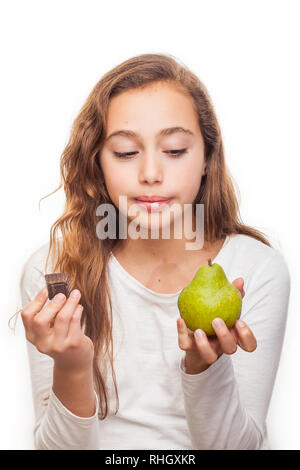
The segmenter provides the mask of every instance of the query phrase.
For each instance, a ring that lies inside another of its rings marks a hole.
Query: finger
[[[255,350],[257,346],[257,342],[255,337],[253,333],[246,323],[242,320],[238,319],[234,326],[235,330],[236,329],[239,339],[239,343],[240,347],[246,351],[251,352]]]
[[[200,329],[197,329],[194,334],[195,338],[196,346],[201,356],[201,357],[206,364],[211,364],[215,362],[218,358],[218,357],[217,353],[213,350],[204,331]]]
[[[24,308],[21,313],[21,317],[25,327],[28,326],[32,319],[34,315],[38,313],[42,308],[46,301],[48,296],[48,291],[46,287],[44,287]]]
[[[232,354],[236,352],[237,348],[237,344],[235,339],[233,335],[232,335],[224,321],[220,318],[216,318],[212,321],[212,325],[215,332],[218,338],[221,347],[223,352],[227,354]]]
[[[63,341],[67,337],[69,328],[70,321],[74,314],[76,308],[77,308],[81,295],[80,291],[78,289],[74,289],[70,294],[70,295],[63,307],[56,316],[54,324],[53,330],[55,337],[58,341]]]
[[[188,350],[192,348],[193,342],[188,333],[188,330],[184,321],[182,318],[178,318],[177,321],[178,340],[178,344],[181,349],[184,350]]]
[[[234,337],[235,339],[235,341],[238,345],[239,343],[239,336],[237,330],[233,327],[229,329],[229,330]]]
[[[35,333],[39,335],[43,334],[47,334],[51,333],[51,323],[58,313],[63,306],[66,300],[66,295],[59,293],[54,296],[46,306],[35,315],[32,321],[32,328],[34,329]]]
[[[83,310],[83,306],[79,304],[76,308],[74,313],[71,319],[69,324],[69,328],[68,332],[67,339],[71,345],[76,346],[74,345],[78,344],[80,338],[82,334],[81,324],[80,322]]]
[[[232,284],[241,292],[242,298],[245,296],[244,286],[244,282],[243,278],[238,278],[234,280]]]

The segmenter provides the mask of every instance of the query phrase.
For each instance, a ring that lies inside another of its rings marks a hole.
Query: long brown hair
[[[109,407],[109,395],[106,382],[105,356],[111,367],[114,385],[117,398],[117,413],[119,405],[118,394],[113,365],[112,312],[111,298],[107,278],[107,266],[111,251],[119,241],[111,239],[100,240],[97,236],[95,227],[100,218],[96,216],[97,205],[107,202],[113,204],[107,191],[102,170],[99,163],[99,157],[106,132],[106,117],[111,98],[127,90],[144,87],[155,82],[164,82],[177,87],[192,99],[205,145],[206,173],[203,177],[195,203],[204,203],[204,236],[206,241],[213,242],[231,234],[244,234],[254,238],[269,246],[272,246],[261,232],[242,223],[240,217],[238,203],[230,174],[226,166],[221,132],[213,106],[206,88],[196,75],[171,55],[157,54],[143,54],[124,61],[105,74],[94,87],[73,123],[69,140],[61,155],[60,170],[61,175],[60,184],[57,189],[45,197],[51,195],[63,186],[66,197],[64,211],[51,227],[49,248],[46,266],[51,252],[53,265],[50,272],[65,272],[69,274],[72,288],[78,288],[82,294],[80,302],[83,306],[82,324],[86,333],[92,340],[95,348],[94,365],[95,386],[99,397],[100,404],[99,419],[106,419]],[[61,230],[61,237],[58,236],[57,230]]]

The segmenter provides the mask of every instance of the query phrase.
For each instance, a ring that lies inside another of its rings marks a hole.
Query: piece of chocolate
[[[54,273],[50,274],[45,274],[45,278],[47,286],[48,292],[48,297],[50,300],[58,293],[62,293],[68,297],[70,293],[70,283],[69,278],[67,273]]]

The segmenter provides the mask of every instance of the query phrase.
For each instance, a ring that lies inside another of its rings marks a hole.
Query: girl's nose
[[[159,159],[159,155],[154,152],[148,152],[143,154],[139,171],[139,183],[150,183],[152,184],[156,182],[162,182],[163,178],[163,172],[162,163]]]

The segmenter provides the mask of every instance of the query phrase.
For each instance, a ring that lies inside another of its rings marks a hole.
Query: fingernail
[[[196,336],[200,339],[203,339],[205,336],[205,334],[203,330],[199,329],[198,328],[195,332]]]
[[[60,303],[65,299],[65,295],[63,293],[59,293],[55,295],[54,300],[55,302],[59,304]]]
[[[224,330],[225,328],[224,322],[219,318],[215,318],[212,322],[213,327],[215,327],[220,330]]]
[[[71,293],[70,295],[72,296],[70,297],[77,298],[80,296],[80,291],[78,289],[74,289]]]
[[[236,321],[236,323],[238,327],[242,327],[246,326],[246,323],[243,321],[239,319]]]

